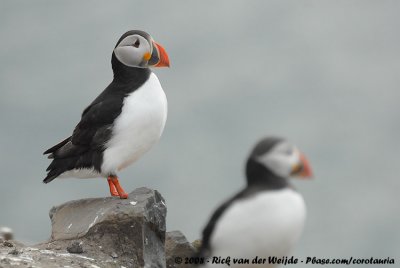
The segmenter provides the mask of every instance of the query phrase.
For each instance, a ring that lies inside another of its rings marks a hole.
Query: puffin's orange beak
[[[168,67],[170,66],[169,59],[168,55],[163,47],[159,44],[153,41],[154,44],[158,51],[159,57],[159,61],[158,63],[153,66],[155,67]]]
[[[295,176],[302,178],[311,178],[313,175],[311,167],[308,160],[307,159],[303,153],[300,153],[300,160],[299,164],[294,166],[292,169],[292,175]]]
[[[311,178],[313,175],[311,167],[308,160],[307,159],[304,154],[301,153],[300,156],[300,160],[302,164],[302,170],[299,174],[300,177],[307,178]]]

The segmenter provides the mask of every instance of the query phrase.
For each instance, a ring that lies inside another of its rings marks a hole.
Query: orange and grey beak
[[[154,41],[153,42],[153,50],[150,58],[148,61],[148,65],[156,67],[168,67],[170,66],[169,59],[168,55],[163,47],[159,44]]]
[[[300,162],[292,167],[291,175],[294,176],[302,178],[311,178],[313,175],[311,167],[308,160],[307,159],[303,153],[300,153]]]

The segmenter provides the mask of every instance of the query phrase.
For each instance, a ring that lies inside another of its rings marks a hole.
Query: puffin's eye
[[[293,151],[293,149],[291,148],[287,148],[289,149],[284,150],[284,153],[287,155],[292,155]]]
[[[138,38],[135,43],[132,45],[136,48],[138,48],[140,46],[140,42]]]

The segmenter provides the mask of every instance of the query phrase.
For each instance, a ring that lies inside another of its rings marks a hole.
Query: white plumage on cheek
[[[127,66],[134,67],[139,67],[140,63],[142,63],[144,54],[147,52],[150,53],[152,48],[146,39],[138,35],[133,35],[127,37],[119,43],[119,44],[114,50],[115,55],[120,62]],[[138,38],[141,44],[137,48],[132,46]]]
[[[258,161],[264,165],[278,176],[286,178],[290,176],[293,166],[300,162],[300,154],[296,147],[290,155],[285,152],[281,150],[281,147],[288,145],[282,143],[281,145],[279,144],[268,153],[258,158]]]
[[[146,152],[159,140],[164,128],[167,116],[167,99],[156,75],[152,73],[144,85],[125,98],[123,107],[120,115],[114,122],[112,137],[106,145],[106,149],[103,156],[102,173],[115,173],[124,168],[138,159]]]

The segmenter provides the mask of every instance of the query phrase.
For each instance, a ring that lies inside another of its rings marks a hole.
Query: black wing
[[[249,186],[232,197],[225,202],[220,206],[217,209],[213,214],[210,219],[203,231],[202,243],[200,248],[195,257],[210,257],[212,252],[212,248],[210,242],[211,237],[213,233],[217,222],[226,211],[235,201],[248,198],[258,193],[258,192],[266,190],[257,186]]]
[[[123,98],[118,96],[106,99],[93,103],[85,109],[82,115],[81,120],[75,128],[71,137],[66,139],[60,143],[45,151],[44,154],[50,154],[49,157],[54,159],[47,169],[48,173],[44,180],[45,184],[51,181],[64,172],[76,168],[95,168],[98,172],[100,169],[104,145],[110,138],[112,130],[111,130],[114,120],[121,113]]]
[[[206,226],[203,230],[202,235],[202,241],[201,246],[198,253],[197,252],[196,257],[206,257],[204,258],[211,256],[211,250],[210,239],[215,227],[216,223],[218,220],[230,205],[233,201],[233,199],[230,199],[224,203],[214,212]]]
[[[232,204],[235,201],[240,199],[245,198],[251,194],[248,192],[252,190],[248,188],[246,188],[231,198],[229,199],[217,208],[217,209],[213,214],[210,219],[203,231],[202,236],[203,234],[201,246],[198,253],[197,253],[196,257],[207,257],[211,256],[211,252],[212,250],[210,242],[211,237],[215,228],[215,226],[217,222],[226,211]]]

